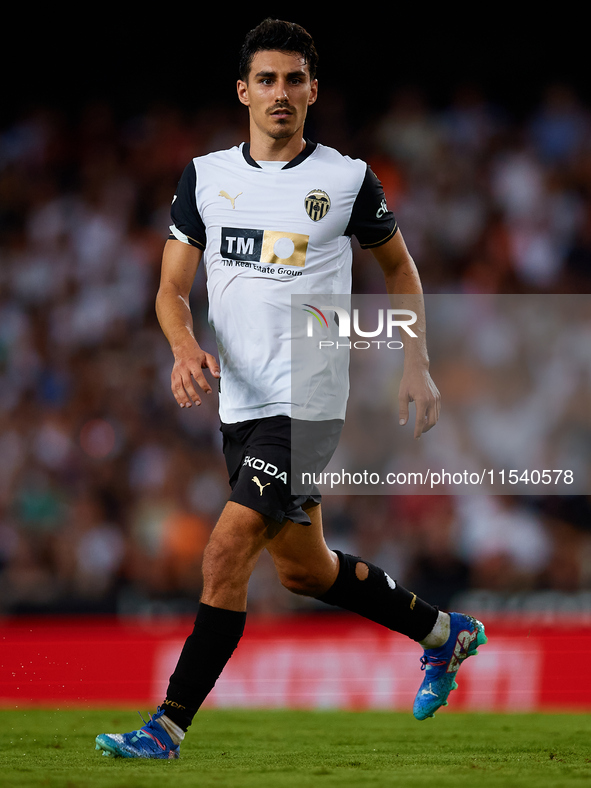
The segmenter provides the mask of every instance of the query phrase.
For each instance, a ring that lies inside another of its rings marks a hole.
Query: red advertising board
[[[209,707],[385,709],[409,710],[421,679],[418,644],[357,617],[324,615],[318,616],[249,621],[244,638],[207,701]],[[145,622],[108,619],[43,619],[32,620],[8,619],[1,622],[0,703],[4,708],[37,705],[66,706],[137,705],[142,708],[157,705],[163,698],[167,682],[192,621],[162,620]],[[566,621],[553,625],[506,619],[485,621],[489,640],[476,659],[469,659],[462,667],[452,705],[454,710],[508,711],[591,710],[591,687],[577,680],[579,670],[591,653],[591,628]]]

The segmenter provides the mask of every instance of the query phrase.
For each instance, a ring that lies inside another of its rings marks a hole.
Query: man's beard
[[[291,137],[295,132],[290,129],[286,128],[275,128],[268,134],[271,138],[276,140],[285,139]]]
[[[300,126],[295,125],[288,119],[280,121],[276,121],[275,123],[268,132],[269,136],[273,139],[277,140],[286,139],[295,135],[300,130]]]

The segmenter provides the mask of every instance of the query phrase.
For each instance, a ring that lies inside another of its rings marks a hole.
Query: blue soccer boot
[[[123,734],[101,734],[96,737],[96,750],[102,750],[104,756],[129,758],[169,759],[178,759],[180,755],[180,747],[174,743],[169,735],[157,720],[163,715],[165,710],[159,708],[156,714],[150,716],[150,721],[138,730]]]
[[[451,691],[457,688],[456,675],[464,660],[478,653],[477,648],[487,642],[483,624],[473,617],[458,613],[450,613],[450,636],[443,646],[425,650],[421,660],[422,665],[421,670],[425,671],[425,676],[414,701],[413,712],[416,719],[422,720],[432,717],[439,707],[448,705],[448,697]]]

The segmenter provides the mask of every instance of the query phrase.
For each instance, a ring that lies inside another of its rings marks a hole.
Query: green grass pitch
[[[582,786],[591,787],[591,725],[588,715],[482,714],[456,714],[446,711],[420,724],[407,714],[385,712],[201,710],[182,747],[178,761],[149,761],[106,758],[93,748],[96,733],[128,731],[142,725],[137,714],[129,710],[0,710],[0,785],[4,787],[45,786],[56,788],[144,788],[151,785],[198,788],[229,787],[317,788],[381,786],[445,788],[500,786],[504,788]]]

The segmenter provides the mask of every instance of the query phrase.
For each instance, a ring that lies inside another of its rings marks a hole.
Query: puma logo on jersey
[[[259,488],[261,497],[263,494],[264,489],[266,486],[270,486],[270,483],[263,485],[260,481],[257,476],[253,476],[252,480]]]
[[[234,208],[235,210],[235,202],[238,197],[241,196],[242,192],[241,192],[234,197],[231,197],[225,190],[221,190],[218,196],[220,196],[230,201],[233,210]]]
[[[458,635],[454,648],[454,652],[447,669],[447,673],[457,672],[462,662],[468,655],[468,650],[470,646],[478,636],[478,630],[476,629],[472,632],[465,630],[461,631]]]

